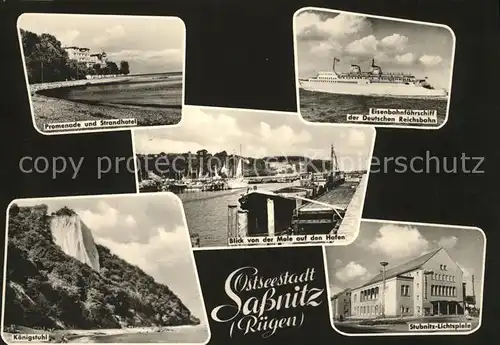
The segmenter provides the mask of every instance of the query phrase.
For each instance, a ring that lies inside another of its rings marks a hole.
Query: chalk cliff
[[[99,256],[94,239],[90,230],[83,222],[77,214],[70,214],[56,215],[51,218],[50,226],[54,241],[55,244],[61,247],[62,251],[66,254],[73,257],[83,263],[86,264],[96,271],[100,270]]]
[[[197,325],[199,321],[168,286],[161,284],[138,267],[127,262],[111,252],[108,248],[94,243],[90,229],[86,227],[75,212],[68,208],[63,208],[49,215],[47,205],[24,207],[13,205],[9,208],[6,282],[4,293],[4,326],[15,325],[39,328],[81,329],[111,328],[149,326]]]

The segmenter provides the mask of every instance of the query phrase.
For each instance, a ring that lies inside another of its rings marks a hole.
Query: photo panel
[[[375,125],[381,127],[433,129],[441,128],[447,122],[450,103],[455,46],[455,35],[452,29],[446,25],[422,22],[350,12],[308,7],[296,12],[293,20],[298,111],[306,121],[326,123]]]
[[[329,290],[331,322],[334,329],[343,335],[354,336],[399,335],[440,335],[471,334],[481,327],[482,316],[486,242],[486,237],[483,231],[477,228],[434,224],[412,223],[362,219],[358,238],[348,247],[324,247]]]
[[[203,298],[181,201],[172,193],[157,194],[134,194],[28,199],[13,200],[7,211],[6,254],[3,289],[2,338],[6,343],[35,343],[58,342],[87,343],[161,343],[206,344],[211,337]]]
[[[179,123],[184,99],[185,42],[186,37],[184,21],[177,17],[33,13],[23,13],[17,20],[20,47],[34,126],[41,133],[46,135],[104,131],[147,126],[173,125]]]
[[[370,127],[347,127],[307,124],[294,113],[186,106],[183,111],[183,120],[176,128],[136,129],[133,134],[134,153],[136,157],[138,191],[147,193],[168,191],[178,194],[183,203],[189,229],[194,245],[205,248],[221,248],[239,246],[259,246],[315,243],[344,245],[353,241],[357,235],[366,191],[375,137],[375,129]]]

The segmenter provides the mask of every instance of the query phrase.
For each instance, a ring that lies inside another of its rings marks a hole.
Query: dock
[[[351,229],[359,223],[359,211],[362,205],[357,205],[362,201],[366,180],[366,176],[354,178],[341,181],[332,188],[328,188],[319,192],[318,186],[314,188],[300,186],[283,188],[276,191],[264,191],[257,188],[249,191],[239,199],[240,207],[231,204],[228,209],[228,238],[259,236],[298,235],[337,235],[340,229]]]
[[[344,218],[347,209],[358,187],[358,183],[352,182],[344,182],[343,184],[331,190],[325,192],[321,195],[313,200],[306,202],[301,205],[294,211],[294,215],[292,219],[292,226],[296,232],[300,233],[323,234],[336,234],[338,229]]]
[[[356,238],[359,231],[360,223],[360,219],[362,215],[362,211],[365,193],[368,181],[368,175],[364,175],[361,180],[350,202],[347,207],[343,220],[338,230],[337,234],[345,236],[347,241],[353,240]]]

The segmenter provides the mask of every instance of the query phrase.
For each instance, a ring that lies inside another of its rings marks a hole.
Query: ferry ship
[[[299,87],[304,90],[336,94],[342,94],[393,97],[416,98],[446,98],[448,95],[447,90],[434,88],[428,81],[426,76],[424,79],[417,79],[414,75],[407,73],[384,73],[380,67],[375,65],[375,60],[372,58],[369,72],[362,71],[360,66],[352,64],[348,72],[337,73],[335,70],[335,64],[341,60],[335,57],[333,61],[333,67],[332,71],[327,71],[319,72],[315,77],[299,80]]]

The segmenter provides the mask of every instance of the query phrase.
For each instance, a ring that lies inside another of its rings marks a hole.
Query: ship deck
[[[355,182],[346,182],[338,187],[330,191],[326,192],[317,198],[316,197],[315,201],[323,203],[330,205],[334,207],[345,211],[349,205],[357,189],[359,183]],[[309,202],[304,205],[299,209],[299,213],[327,212],[332,210],[332,208],[325,205]]]

